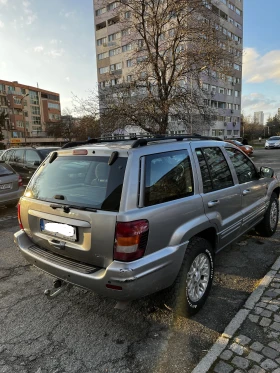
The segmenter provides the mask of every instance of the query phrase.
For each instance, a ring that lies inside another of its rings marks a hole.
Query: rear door
[[[238,178],[242,199],[242,207],[243,213],[242,230],[243,232],[247,231],[250,227],[254,226],[263,214],[265,210],[267,195],[267,180],[260,177],[255,166],[251,160],[239,150],[231,147],[226,147],[225,149],[230,158]]]
[[[5,197],[8,193],[15,191],[17,191],[19,187],[18,184],[18,176],[15,172],[9,165],[5,163],[0,161],[0,203],[6,200]]]
[[[28,173],[25,167],[24,162],[24,157],[25,149],[21,148],[23,149],[15,149],[12,154],[9,160],[9,163],[18,174],[21,175],[24,184],[26,185],[25,181],[28,175]]]
[[[42,161],[40,156],[39,155],[36,150],[30,149],[26,149],[25,153],[24,166],[24,167],[26,171],[26,184],[28,183],[33,174],[36,170]]]
[[[240,190],[239,185],[235,185],[230,168],[221,149],[218,146],[196,147],[193,142],[191,145],[194,149],[200,173],[200,191],[203,201],[205,213],[210,221],[217,226],[219,241],[219,248],[224,247],[240,235],[242,222],[242,211]]]
[[[90,263],[102,267],[108,266],[113,261],[113,253],[116,219],[119,209],[127,158],[118,157],[113,164],[108,165],[109,156],[93,156],[92,151],[90,156],[64,156],[59,154],[57,158],[50,163],[46,161],[40,166],[30,183],[21,202],[21,219],[26,232],[32,235],[32,241],[43,248],[85,263]]]

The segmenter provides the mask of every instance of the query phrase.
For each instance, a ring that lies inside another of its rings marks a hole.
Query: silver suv
[[[32,264],[55,277],[54,289],[45,293],[51,298],[72,284],[92,290],[97,293],[122,301],[130,300],[163,290],[164,302],[177,311],[189,315],[196,313],[203,305],[209,293],[213,279],[215,254],[253,227],[263,236],[271,236],[276,231],[279,212],[279,182],[272,169],[263,166],[259,171],[249,157],[232,144],[196,136],[178,136],[174,137],[138,139],[125,141],[111,141],[93,140],[89,143],[52,152],[38,169],[30,181],[18,207],[20,231],[15,234],[15,241],[25,258]]]

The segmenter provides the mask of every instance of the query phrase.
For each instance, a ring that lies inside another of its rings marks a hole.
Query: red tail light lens
[[[114,260],[124,261],[126,262],[135,260],[143,257],[147,245],[149,229],[149,224],[147,220],[136,220],[138,221],[126,222],[117,222],[116,227],[115,237],[114,252]]]
[[[23,181],[21,176],[19,174],[18,181],[18,185],[19,187],[23,186]]]
[[[24,229],[24,228],[21,221],[20,210],[20,204],[19,202],[17,206],[18,212],[18,221],[20,228],[20,229]]]

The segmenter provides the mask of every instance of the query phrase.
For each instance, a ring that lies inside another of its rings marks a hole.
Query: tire
[[[264,217],[260,223],[256,226],[256,230],[260,235],[264,237],[268,237],[272,236],[275,232],[276,231],[279,218],[279,201],[277,196],[276,193],[272,193],[268,208],[265,213]]]
[[[165,298],[165,304],[170,308],[172,308],[175,313],[182,316],[190,316],[196,314],[203,306],[209,294],[212,284],[214,273],[214,260],[212,247],[208,240],[200,237],[193,237],[191,240],[187,248],[180,271],[173,285],[169,288],[167,290]],[[198,264],[203,265],[203,277],[197,269]],[[197,284],[200,284],[201,288],[201,292],[196,294],[195,289],[197,290]],[[205,281],[202,283],[202,278]]]

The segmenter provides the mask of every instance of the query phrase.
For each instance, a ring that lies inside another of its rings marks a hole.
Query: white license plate
[[[12,183],[8,183],[10,184],[4,184],[0,185],[0,190],[11,189],[12,189]]]
[[[66,239],[72,241],[76,241],[77,239],[77,231],[76,227],[70,226],[72,225],[58,223],[42,219],[40,221],[40,227],[42,232],[49,234],[55,237],[60,238]]]

